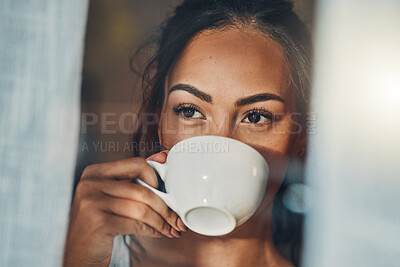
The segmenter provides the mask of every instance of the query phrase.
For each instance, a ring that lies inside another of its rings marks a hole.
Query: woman
[[[233,0],[186,0],[164,24],[156,52],[149,63],[143,76],[145,92],[142,114],[157,114],[157,124],[151,123],[145,115],[134,138],[138,142],[146,142],[146,146],[137,146],[135,157],[114,162],[93,165],[86,168],[77,187],[72,208],[64,260],[65,266],[108,266],[111,259],[114,237],[118,235],[129,235],[133,238],[130,244],[132,266],[291,266],[299,264],[300,220],[283,209],[277,196],[282,192],[290,160],[304,157],[306,143],[305,124],[305,115],[307,108],[309,73],[308,37],[302,24],[292,10],[292,5],[284,1],[253,0],[249,1]],[[161,199],[149,190],[135,183],[135,178],[139,178],[157,189],[159,185],[156,174],[143,157],[151,155],[149,159],[165,163],[168,150],[176,143],[188,137],[208,134],[224,136],[239,140],[252,146],[264,156],[270,167],[270,175],[266,194],[260,207],[250,220],[225,236],[213,237],[202,236],[187,229],[175,212],[169,209]],[[144,151],[139,151],[141,147],[154,148]],[[289,247],[291,255],[285,254]]]

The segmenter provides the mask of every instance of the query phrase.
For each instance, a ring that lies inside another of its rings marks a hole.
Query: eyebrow
[[[260,93],[262,94],[258,94],[239,99],[240,100],[236,101],[235,106],[242,106],[264,101],[272,100],[276,100],[281,102],[285,104],[285,102],[282,98],[277,95],[269,93]],[[185,84],[180,84],[182,83],[172,86],[168,92],[168,96],[171,92],[179,90],[185,91],[206,102],[211,103],[212,103],[212,96],[199,90],[199,89],[191,85]]]
[[[185,91],[206,102],[211,103],[212,103],[212,97],[209,95],[201,91],[195,87],[187,84],[178,84],[170,88],[168,95],[172,92],[174,91],[181,90]]]
[[[285,103],[285,102],[282,98],[277,95],[268,93],[260,93],[262,94],[258,94],[243,98],[238,100],[235,104],[237,106],[241,106],[248,105],[253,103],[271,100],[276,100],[282,102],[284,105]]]

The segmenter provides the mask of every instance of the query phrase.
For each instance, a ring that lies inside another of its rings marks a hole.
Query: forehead
[[[205,31],[194,37],[186,47],[176,64],[168,78],[167,89],[178,83],[188,83],[199,88],[201,90],[218,98],[218,95],[228,100],[228,98],[236,98],[245,95],[268,92],[277,94],[283,98],[288,98],[289,77],[287,64],[284,58],[281,46],[276,42],[264,34],[254,30],[234,29],[227,30],[213,30]]]

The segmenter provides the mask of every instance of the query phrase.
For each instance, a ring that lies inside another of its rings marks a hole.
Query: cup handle
[[[140,179],[137,179],[138,184],[139,184],[149,189],[163,200],[166,204],[168,206],[174,211],[177,212],[177,208],[175,202],[171,196],[171,195],[160,191],[152,187]],[[147,163],[158,172],[162,180],[165,181],[166,165],[167,164],[162,164],[155,161],[147,160]]]

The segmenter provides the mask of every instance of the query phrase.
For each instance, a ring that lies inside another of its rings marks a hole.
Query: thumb
[[[163,150],[165,151],[162,151],[158,153],[152,155],[147,158],[146,159],[146,160],[150,160],[155,161],[161,163],[165,163],[169,151],[167,150]]]

